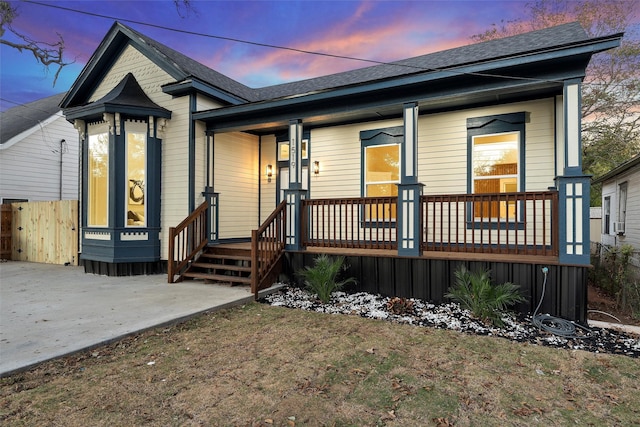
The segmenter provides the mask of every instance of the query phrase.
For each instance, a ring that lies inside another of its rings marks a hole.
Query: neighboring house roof
[[[62,114],[57,114],[61,111],[59,104],[65,95],[65,92],[25,104],[17,106],[0,113],[0,147],[6,148],[36,130],[47,122],[55,115],[54,119],[62,116]]]
[[[607,173],[599,177],[592,180],[592,184],[596,184],[604,182],[613,178],[635,167],[640,167],[640,153],[631,159],[621,164]]]

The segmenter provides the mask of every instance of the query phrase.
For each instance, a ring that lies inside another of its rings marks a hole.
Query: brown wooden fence
[[[28,202],[11,204],[11,259],[18,261],[27,261],[54,264],[61,264],[78,265],[78,200],[64,200],[62,201]]]

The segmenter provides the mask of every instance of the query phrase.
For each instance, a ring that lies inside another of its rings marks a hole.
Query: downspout
[[[197,95],[193,93],[189,95],[189,132],[188,139],[189,143],[188,152],[188,171],[189,169],[188,178],[188,212],[193,212],[195,209],[195,150],[196,146],[195,135],[195,123],[193,119],[193,113],[195,113],[197,108]]]
[[[258,173],[258,228],[261,224],[261,205],[262,187],[261,182],[262,182],[261,178],[262,162],[262,135],[259,135],[259,150]]]
[[[59,193],[59,200],[62,200],[63,192],[63,151],[64,143],[66,142],[65,139],[61,139],[60,142],[60,172]]]

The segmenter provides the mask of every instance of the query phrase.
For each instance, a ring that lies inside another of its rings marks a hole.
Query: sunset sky
[[[328,74],[369,65],[363,62],[325,57],[204,36],[217,36],[311,51],[382,61],[392,61],[471,43],[471,36],[490,28],[491,24],[526,17],[526,0],[422,1],[202,1],[192,0],[193,10],[177,9],[172,1],[139,0],[135,1],[47,1],[42,5],[31,2],[12,2],[20,11],[13,24],[14,29],[38,41],[55,42],[57,32],[65,39],[65,60],[75,63],[64,68],[55,86],[52,85],[55,68],[48,72],[28,53],[21,53],[2,44],[0,48],[0,94],[2,110],[67,90],[71,85],[114,21],[118,20],[218,71],[251,87],[259,87]],[[189,31],[205,35],[186,34],[179,31]],[[90,12],[92,16],[77,11]]]

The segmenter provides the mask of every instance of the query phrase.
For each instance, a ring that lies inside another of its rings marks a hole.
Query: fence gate
[[[78,265],[78,200],[64,200],[62,201],[32,202],[16,203],[11,204],[12,214],[11,259],[18,261],[27,261],[54,264],[63,264]]]

